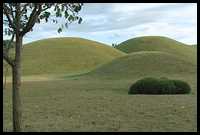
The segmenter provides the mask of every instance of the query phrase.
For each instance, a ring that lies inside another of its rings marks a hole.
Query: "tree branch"
[[[9,5],[11,12],[10,13],[12,17],[14,23],[14,19],[13,8],[11,4],[9,4]]]
[[[9,6],[8,8],[4,2],[3,7],[3,11],[5,12],[3,12],[6,16],[8,20],[9,23],[14,30],[15,30],[15,26],[12,20],[13,19],[11,19],[9,14],[13,14],[8,12],[12,12],[9,8]]]
[[[3,58],[9,65],[14,66],[14,61],[10,56],[9,58],[8,52],[9,54],[9,49],[5,48],[3,48]],[[8,44],[6,45],[9,46],[12,44],[12,43],[14,39],[15,35],[15,33],[13,33],[11,38]]]
[[[5,51],[3,51],[3,58],[9,65],[13,67],[14,65],[14,60],[10,57],[9,57],[7,52]]]
[[[20,34],[23,35],[24,35],[31,30],[35,23],[37,18],[41,12],[42,10],[42,6],[41,5],[43,4],[40,3],[38,4],[36,4],[35,7],[32,12],[28,21],[26,25],[23,29]]]
[[[26,8],[30,3],[25,3],[23,6],[23,8],[21,12],[22,14],[24,12]]]
[[[3,50],[3,58],[9,65],[14,66],[14,61],[10,56],[9,58],[8,52],[9,52],[5,47]],[[13,33],[13,34],[10,41],[9,42],[7,46],[10,46],[14,39],[14,34],[16,33]]]

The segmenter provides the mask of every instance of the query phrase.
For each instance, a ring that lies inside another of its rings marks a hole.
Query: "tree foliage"
[[[40,23],[43,21],[47,22],[50,21],[57,24],[60,17],[64,17],[65,19],[65,26],[75,21],[78,21],[79,25],[82,21],[82,19],[78,14],[81,9],[83,4],[81,3],[3,3],[3,13],[4,17],[3,20],[3,24],[9,26],[4,28],[4,32],[6,35],[10,35],[16,31],[16,22],[20,21],[19,22],[20,30],[20,35],[24,35],[31,30],[35,24],[36,23]],[[17,4],[20,4],[20,14],[19,18],[16,18],[16,10]],[[58,29],[58,32],[61,32],[63,28],[61,25]]]

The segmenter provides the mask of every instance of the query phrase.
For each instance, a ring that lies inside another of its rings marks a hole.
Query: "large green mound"
[[[100,65],[110,61],[114,59],[125,55],[124,53],[107,45],[97,42],[80,38],[64,37],[66,38],[52,38],[48,39],[40,40],[27,44],[23,46],[23,52],[22,71],[23,75],[49,74],[73,74],[85,72],[95,68]]]
[[[195,48],[191,47],[190,46],[177,41],[170,38],[159,36],[145,36],[143,37],[139,37],[130,39],[119,44],[116,48],[124,52],[129,53],[141,51],[159,51],[171,53],[183,57],[188,60],[191,61],[196,62],[197,52]]]
[[[156,76],[154,77],[161,76],[184,75],[195,74],[197,69],[196,64],[188,61],[175,55],[168,53],[156,51],[142,51],[138,52],[132,53],[126,56],[113,60],[113,61],[106,64],[89,73],[89,75],[95,75],[108,78],[114,78],[118,79],[127,78],[137,78],[148,76]]]

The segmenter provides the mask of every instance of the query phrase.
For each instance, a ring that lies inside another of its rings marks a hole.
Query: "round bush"
[[[161,77],[163,78],[158,79],[154,78],[145,78],[137,81],[130,87],[129,94],[183,94],[190,93],[191,90],[189,85],[185,82],[178,80],[172,80],[165,78]]]
[[[190,93],[191,89],[188,83],[185,82],[180,80],[173,80],[174,83],[176,88],[176,93],[174,94],[186,94]]]

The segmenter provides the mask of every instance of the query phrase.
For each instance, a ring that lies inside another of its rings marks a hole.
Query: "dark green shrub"
[[[157,89],[157,93],[155,94],[173,94],[174,91],[176,87],[175,86],[172,80],[165,79],[161,79],[159,80],[158,81],[158,85],[157,83],[158,86],[154,89]]]
[[[159,87],[158,84],[159,84],[157,79],[153,78],[145,78],[140,80],[139,80],[134,84],[132,85],[129,91],[129,94],[155,94],[159,92],[157,90],[159,89],[154,89]]]
[[[165,78],[155,79],[157,78],[145,78],[140,80],[139,80],[130,87],[129,94],[185,94],[190,92],[190,86],[185,82],[178,80],[172,80]]]
[[[185,82],[180,80],[173,80],[174,83],[176,88],[176,93],[174,94],[186,94],[190,93],[191,89],[188,83]]]

